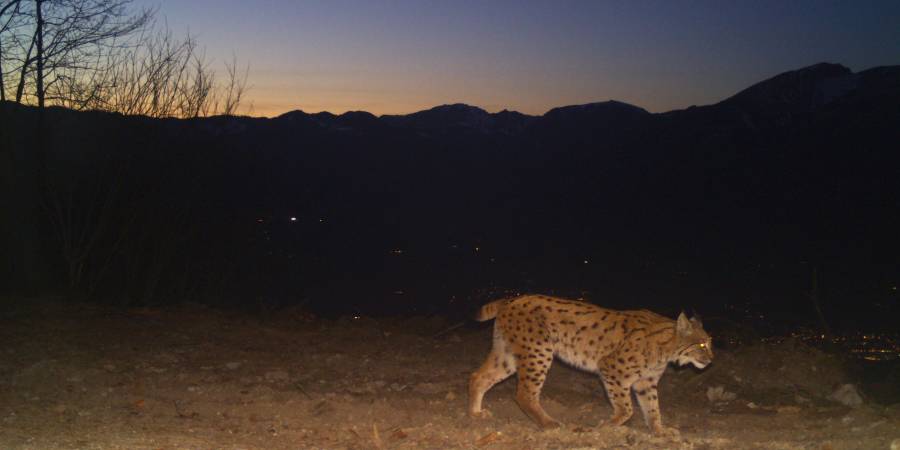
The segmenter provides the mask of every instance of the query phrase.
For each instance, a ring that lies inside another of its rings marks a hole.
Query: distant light
[[[589,264],[589,260],[586,259],[582,262],[585,264]]]
[[[476,252],[480,251],[480,247],[476,246],[474,249]]]
[[[264,219],[262,218],[257,218],[256,221],[258,223],[263,223],[264,221]]]
[[[325,218],[320,218],[319,221],[321,223],[325,221]]]
[[[404,250],[400,249],[395,249],[391,251],[393,252],[392,253],[399,255],[404,253]]]
[[[356,315],[351,317],[355,320],[357,320],[361,318],[361,316],[360,316]]]
[[[297,218],[295,217],[290,217],[290,221],[295,222],[297,221]]]

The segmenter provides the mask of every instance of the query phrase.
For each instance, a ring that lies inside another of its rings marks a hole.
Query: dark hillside
[[[546,291],[595,297],[612,306],[698,307],[715,312],[748,304],[763,310],[776,303],[789,305],[784,321],[813,320],[805,295],[814,267],[819,271],[828,316],[844,327],[862,317],[897,317],[900,210],[900,67],[880,67],[854,74],[840,65],[820,64],[768,79],[716,104],[657,114],[618,101],[562,107],[537,117],[506,111],[494,114],[466,105],[446,105],[404,116],[291,112],[272,119],[227,117],[187,120],[161,120],[58,109],[46,110],[47,129],[40,152],[34,138],[37,110],[10,103],[0,105],[3,157],[13,171],[3,171],[10,206],[28,180],[36,180],[46,199],[38,220],[47,281],[98,297],[137,305],[186,300],[268,308],[301,302],[319,310],[342,312],[468,312],[469,303],[510,291]],[[2,217],[12,258],[2,275],[7,286],[19,279],[21,248],[16,241],[29,222],[13,213]]]

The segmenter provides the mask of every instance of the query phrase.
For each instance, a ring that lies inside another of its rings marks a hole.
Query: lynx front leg
[[[620,373],[613,372],[602,374],[602,380],[608,397],[613,409],[613,414],[607,423],[616,426],[621,426],[630,419],[633,414],[633,408],[629,388],[624,382]]]
[[[652,432],[657,435],[668,435],[676,438],[680,433],[675,429],[663,426],[660,413],[657,386],[658,379],[650,378],[652,379],[642,379],[634,383],[633,387],[646,423]]]

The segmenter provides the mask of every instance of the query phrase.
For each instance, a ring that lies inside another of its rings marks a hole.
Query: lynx
[[[678,430],[662,426],[656,385],[669,363],[692,364],[701,370],[711,363],[713,356],[711,340],[697,317],[689,319],[682,313],[673,320],[646,310],[634,311],[619,311],[602,308],[588,303],[538,295],[529,295],[492,302],[482,307],[476,319],[484,322],[495,318],[492,349],[484,364],[470,377],[468,414],[473,417],[485,417],[490,414],[482,408],[483,394],[493,386],[516,372],[518,380],[516,400],[521,409],[544,429],[562,425],[544,411],[538,398],[554,356],[578,368],[599,374],[613,408],[612,418],[606,423],[618,426],[623,425],[633,414],[631,391],[635,393],[646,423],[653,433],[661,435],[678,435]]]

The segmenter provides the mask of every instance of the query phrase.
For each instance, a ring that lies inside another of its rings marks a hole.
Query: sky
[[[841,63],[855,71],[883,65],[900,65],[900,1],[800,0],[706,1],[496,0],[400,1],[354,0],[293,1],[287,0],[134,0],[134,6],[155,6],[172,30],[197,36],[216,68],[236,55],[240,65],[249,65],[248,115],[275,116],[298,108],[307,112],[365,110],[378,115],[409,113],[448,103],[468,103],[493,112],[506,109],[539,115],[554,107],[614,99],[659,112],[718,102],[761,80],[819,62]]]

